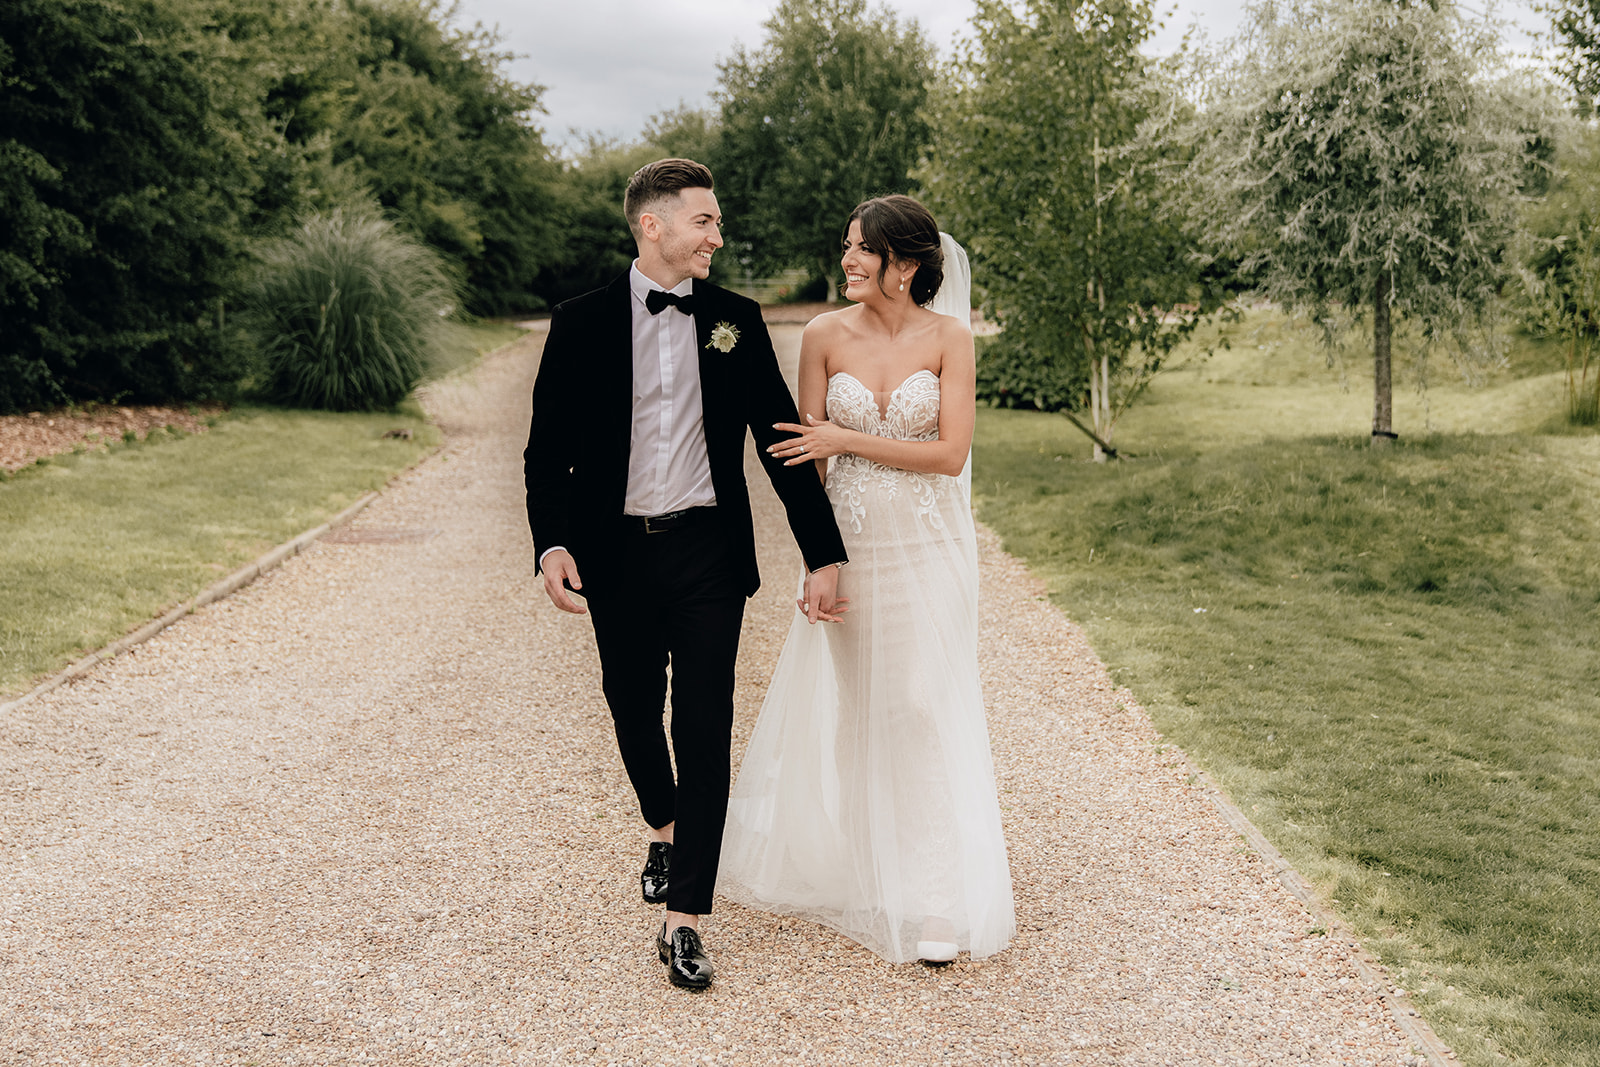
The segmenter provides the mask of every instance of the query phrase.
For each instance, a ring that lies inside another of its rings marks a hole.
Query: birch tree
[[[986,292],[985,311],[1002,325],[1002,336],[980,363],[980,390],[989,401],[1061,411],[1093,438],[1096,459],[1112,454],[1116,419],[1141,393],[1216,294],[1202,289],[1185,227],[1159,211],[1165,190],[1153,154],[1139,132],[1163,102],[1149,60],[1138,51],[1153,29],[1151,5],[1143,0],[1029,0],[1022,4],[980,0],[972,28],[934,101],[932,147],[918,175],[942,225],[969,246],[976,283]]]

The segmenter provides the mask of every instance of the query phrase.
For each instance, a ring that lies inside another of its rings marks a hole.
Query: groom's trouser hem
[[[725,537],[714,523],[703,528],[629,537],[619,581],[607,582],[608,592],[588,599],[603,671],[603,687],[616,729],[619,751],[646,821],[654,827],[675,823],[667,908],[689,914],[710,913],[730,785],[734,671],[745,600]],[[663,723],[669,662],[672,674],[672,749],[669,755]]]

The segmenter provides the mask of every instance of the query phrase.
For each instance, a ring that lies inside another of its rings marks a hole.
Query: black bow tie
[[[655,289],[651,289],[646,296],[646,306],[651,315],[657,315],[669,306],[675,306],[685,314],[692,315],[694,311],[694,298],[692,294],[683,296],[670,292]]]

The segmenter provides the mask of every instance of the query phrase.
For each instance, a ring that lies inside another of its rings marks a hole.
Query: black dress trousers
[[[707,915],[711,910],[731,779],[731,736],[736,658],[745,602],[737,558],[716,508],[696,508],[671,529],[647,533],[639,520],[626,520],[626,532],[602,589],[587,597],[603,674],[603,689],[613,720],[623,763],[638,797],[642,816],[654,828],[676,822],[667,906],[671,911]],[[670,664],[672,750],[670,755],[663,726]]]

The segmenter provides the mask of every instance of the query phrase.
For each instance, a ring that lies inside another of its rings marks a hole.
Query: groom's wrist
[[[809,571],[810,574],[816,574],[829,567],[842,568],[847,561],[837,561],[814,568]]]

